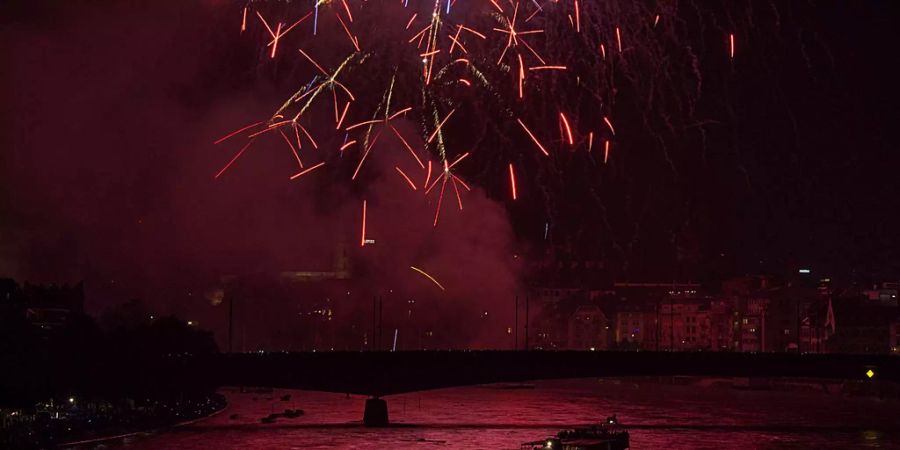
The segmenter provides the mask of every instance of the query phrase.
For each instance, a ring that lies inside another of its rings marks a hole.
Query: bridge
[[[372,397],[367,401],[364,422],[368,425],[386,425],[388,421],[386,402],[380,397],[393,394],[449,387],[501,382],[594,377],[654,376],[785,377],[851,380],[879,380],[900,382],[900,357],[888,355],[686,352],[499,351],[415,351],[411,352],[344,352],[223,354],[205,358],[181,359],[169,374],[178,373],[188,376],[200,376],[219,385],[242,386],[262,386],[359,394]]]

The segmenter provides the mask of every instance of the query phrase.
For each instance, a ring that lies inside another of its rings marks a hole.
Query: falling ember
[[[549,156],[549,153],[540,142],[520,119],[516,119],[519,124],[532,140],[538,147],[545,156]]]
[[[251,146],[254,141],[253,139],[250,139],[235,155],[215,176],[214,178],[217,179],[238,159],[239,159],[242,154]]]
[[[620,28],[616,26],[615,30],[617,42],[618,50],[621,54],[622,50],[622,45],[620,32]]]
[[[362,209],[362,218],[361,241],[361,247],[365,246],[366,240],[366,213],[367,205],[366,200],[363,200]]]
[[[729,36],[730,46],[730,58],[734,60],[735,52],[735,44],[734,35],[732,32]]]
[[[537,66],[531,67],[530,66],[529,71],[545,70],[567,70],[567,66],[564,66],[558,65],[556,66]]]
[[[580,33],[581,32],[580,21],[580,11],[579,4],[578,0],[574,0],[575,15],[576,31]]]
[[[443,291],[445,291],[445,288],[433,277],[421,269],[418,268],[414,266],[410,266],[411,269],[419,273],[427,278],[438,287]]]
[[[606,124],[610,130],[613,135],[616,135],[615,130],[611,122],[608,118],[609,117],[604,116],[603,119]]]
[[[429,184],[432,172],[432,161],[428,161],[427,169],[426,178],[423,188],[427,188],[428,184]]]
[[[655,17],[654,21],[653,26],[656,27],[660,19],[660,15],[657,14]]]
[[[600,49],[602,57],[605,61],[606,57],[606,52],[605,45],[601,43],[600,45]]]
[[[594,134],[593,132],[589,132],[588,149],[589,152],[591,152],[594,138]]]
[[[239,129],[226,135],[218,140],[214,141],[214,144],[218,144],[236,135],[260,125],[264,123],[261,121],[246,126]]]
[[[454,109],[441,121],[429,137],[425,143],[430,144],[432,141],[438,134],[443,126],[447,121],[453,114],[456,110]]]
[[[604,159],[603,161],[605,165],[608,161],[609,152],[610,146],[610,141],[606,140],[604,144]]]
[[[243,10],[242,21],[240,30],[242,34],[246,29],[247,8],[247,7],[244,7]]]
[[[516,180],[515,177],[514,168],[512,163],[510,163],[509,166],[509,174],[510,178],[511,190],[512,200],[517,200]]]
[[[560,112],[560,118],[563,125],[567,140],[570,145],[574,145],[574,141],[570,126],[568,121],[564,113]]]
[[[276,33],[273,38],[273,42],[272,49],[270,57],[274,59],[276,52],[279,40],[281,38],[282,34],[281,29],[283,24],[279,22],[277,25],[277,29]]]
[[[343,151],[350,146],[356,143],[358,141],[356,140],[350,140],[344,144],[338,149],[341,151]]]
[[[409,185],[412,189],[414,191],[418,190],[416,186],[412,181],[399,167],[395,166],[395,168],[397,171]]]
[[[290,177],[290,181],[298,178],[316,169],[325,165],[325,162],[321,162],[304,170]]]

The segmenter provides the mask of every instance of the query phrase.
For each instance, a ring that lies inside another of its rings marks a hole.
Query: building
[[[73,286],[65,285],[34,285],[26,282],[23,286],[21,293],[26,320],[41,331],[51,331],[64,325],[70,318],[84,315],[84,294],[83,281]]]
[[[655,338],[655,333],[651,332],[656,328],[655,311],[651,314],[642,311],[640,307],[636,305],[630,305],[623,308],[615,314],[614,333],[614,341],[617,348],[625,350],[652,349],[656,349],[654,344],[650,338]]]
[[[681,351],[690,350],[707,350],[711,348],[710,329],[710,300],[705,298],[681,298],[671,297],[666,301],[661,301],[660,306],[659,333],[660,349]]]
[[[590,305],[582,305],[577,308],[574,314],[569,318],[568,325],[568,337],[567,348],[574,350],[606,350],[608,347],[609,323],[607,318],[598,306]]]
[[[900,300],[898,300],[898,294],[900,294],[900,283],[890,282],[885,282],[883,283],[874,285],[871,289],[862,291],[864,296],[870,301],[876,303],[887,306],[900,306]]]
[[[900,313],[895,318],[890,325],[889,337],[890,345],[890,352],[894,354],[900,354]]]
[[[877,304],[873,305],[857,299],[845,299],[836,299],[833,303],[833,324],[834,334],[829,337],[826,342],[828,351],[834,353],[888,353],[892,351],[892,342],[896,345],[897,335],[897,327],[896,323],[900,310],[896,307]]]

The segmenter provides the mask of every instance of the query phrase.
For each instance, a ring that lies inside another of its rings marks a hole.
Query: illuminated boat
[[[630,447],[630,437],[628,431],[619,426],[614,415],[603,424],[560,431],[557,435],[538,441],[526,442],[521,445],[521,450],[624,450]]]

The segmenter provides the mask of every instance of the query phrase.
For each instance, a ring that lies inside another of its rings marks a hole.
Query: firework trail
[[[271,139],[292,152],[299,168],[289,179],[304,179],[311,171],[334,171],[335,178],[358,184],[369,160],[385,150],[406,153],[409,164],[395,167],[399,180],[411,188],[405,195],[422,196],[434,209],[434,227],[438,226],[445,195],[452,191],[459,211],[463,210],[463,194],[470,189],[466,179],[482,184],[505,178],[510,182],[509,202],[524,197],[542,200],[548,223],[555,223],[557,198],[566,195],[564,184],[546,179],[566,180],[575,169],[589,173],[585,191],[606,211],[595,189],[611,183],[627,162],[628,135],[614,126],[623,125],[620,110],[637,110],[643,127],[661,122],[665,129],[649,126],[660,153],[678,178],[677,165],[666,144],[692,125],[702,84],[696,53],[686,43],[695,33],[679,20],[679,4],[629,1],[589,2],[574,0],[474,0],[457,4],[435,0],[398,0],[286,2],[252,1],[235,10],[241,39],[257,39],[262,63],[288,65],[294,72],[310,74],[305,82],[264,120],[236,129],[214,143],[244,140],[215,176],[220,178],[234,168],[250,147],[268,141],[275,130],[281,138]],[[735,30],[723,31],[721,55],[726,61],[735,59]],[[333,116],[332,136],[311,133],[312,124]],[[596,138],[603,145],[602,164],[590,156]],[[619,107],[619,92],[627,89],[635,106]],[[418,136],[401,134],[400,122],[416,124]],[[412,181],[424,177],[423,190]],[[320,149],[315,137],[329,143]],[[635,130],[634,124],[624,123],[625,130]],[[304,169],[304,160],[314,161]]]

